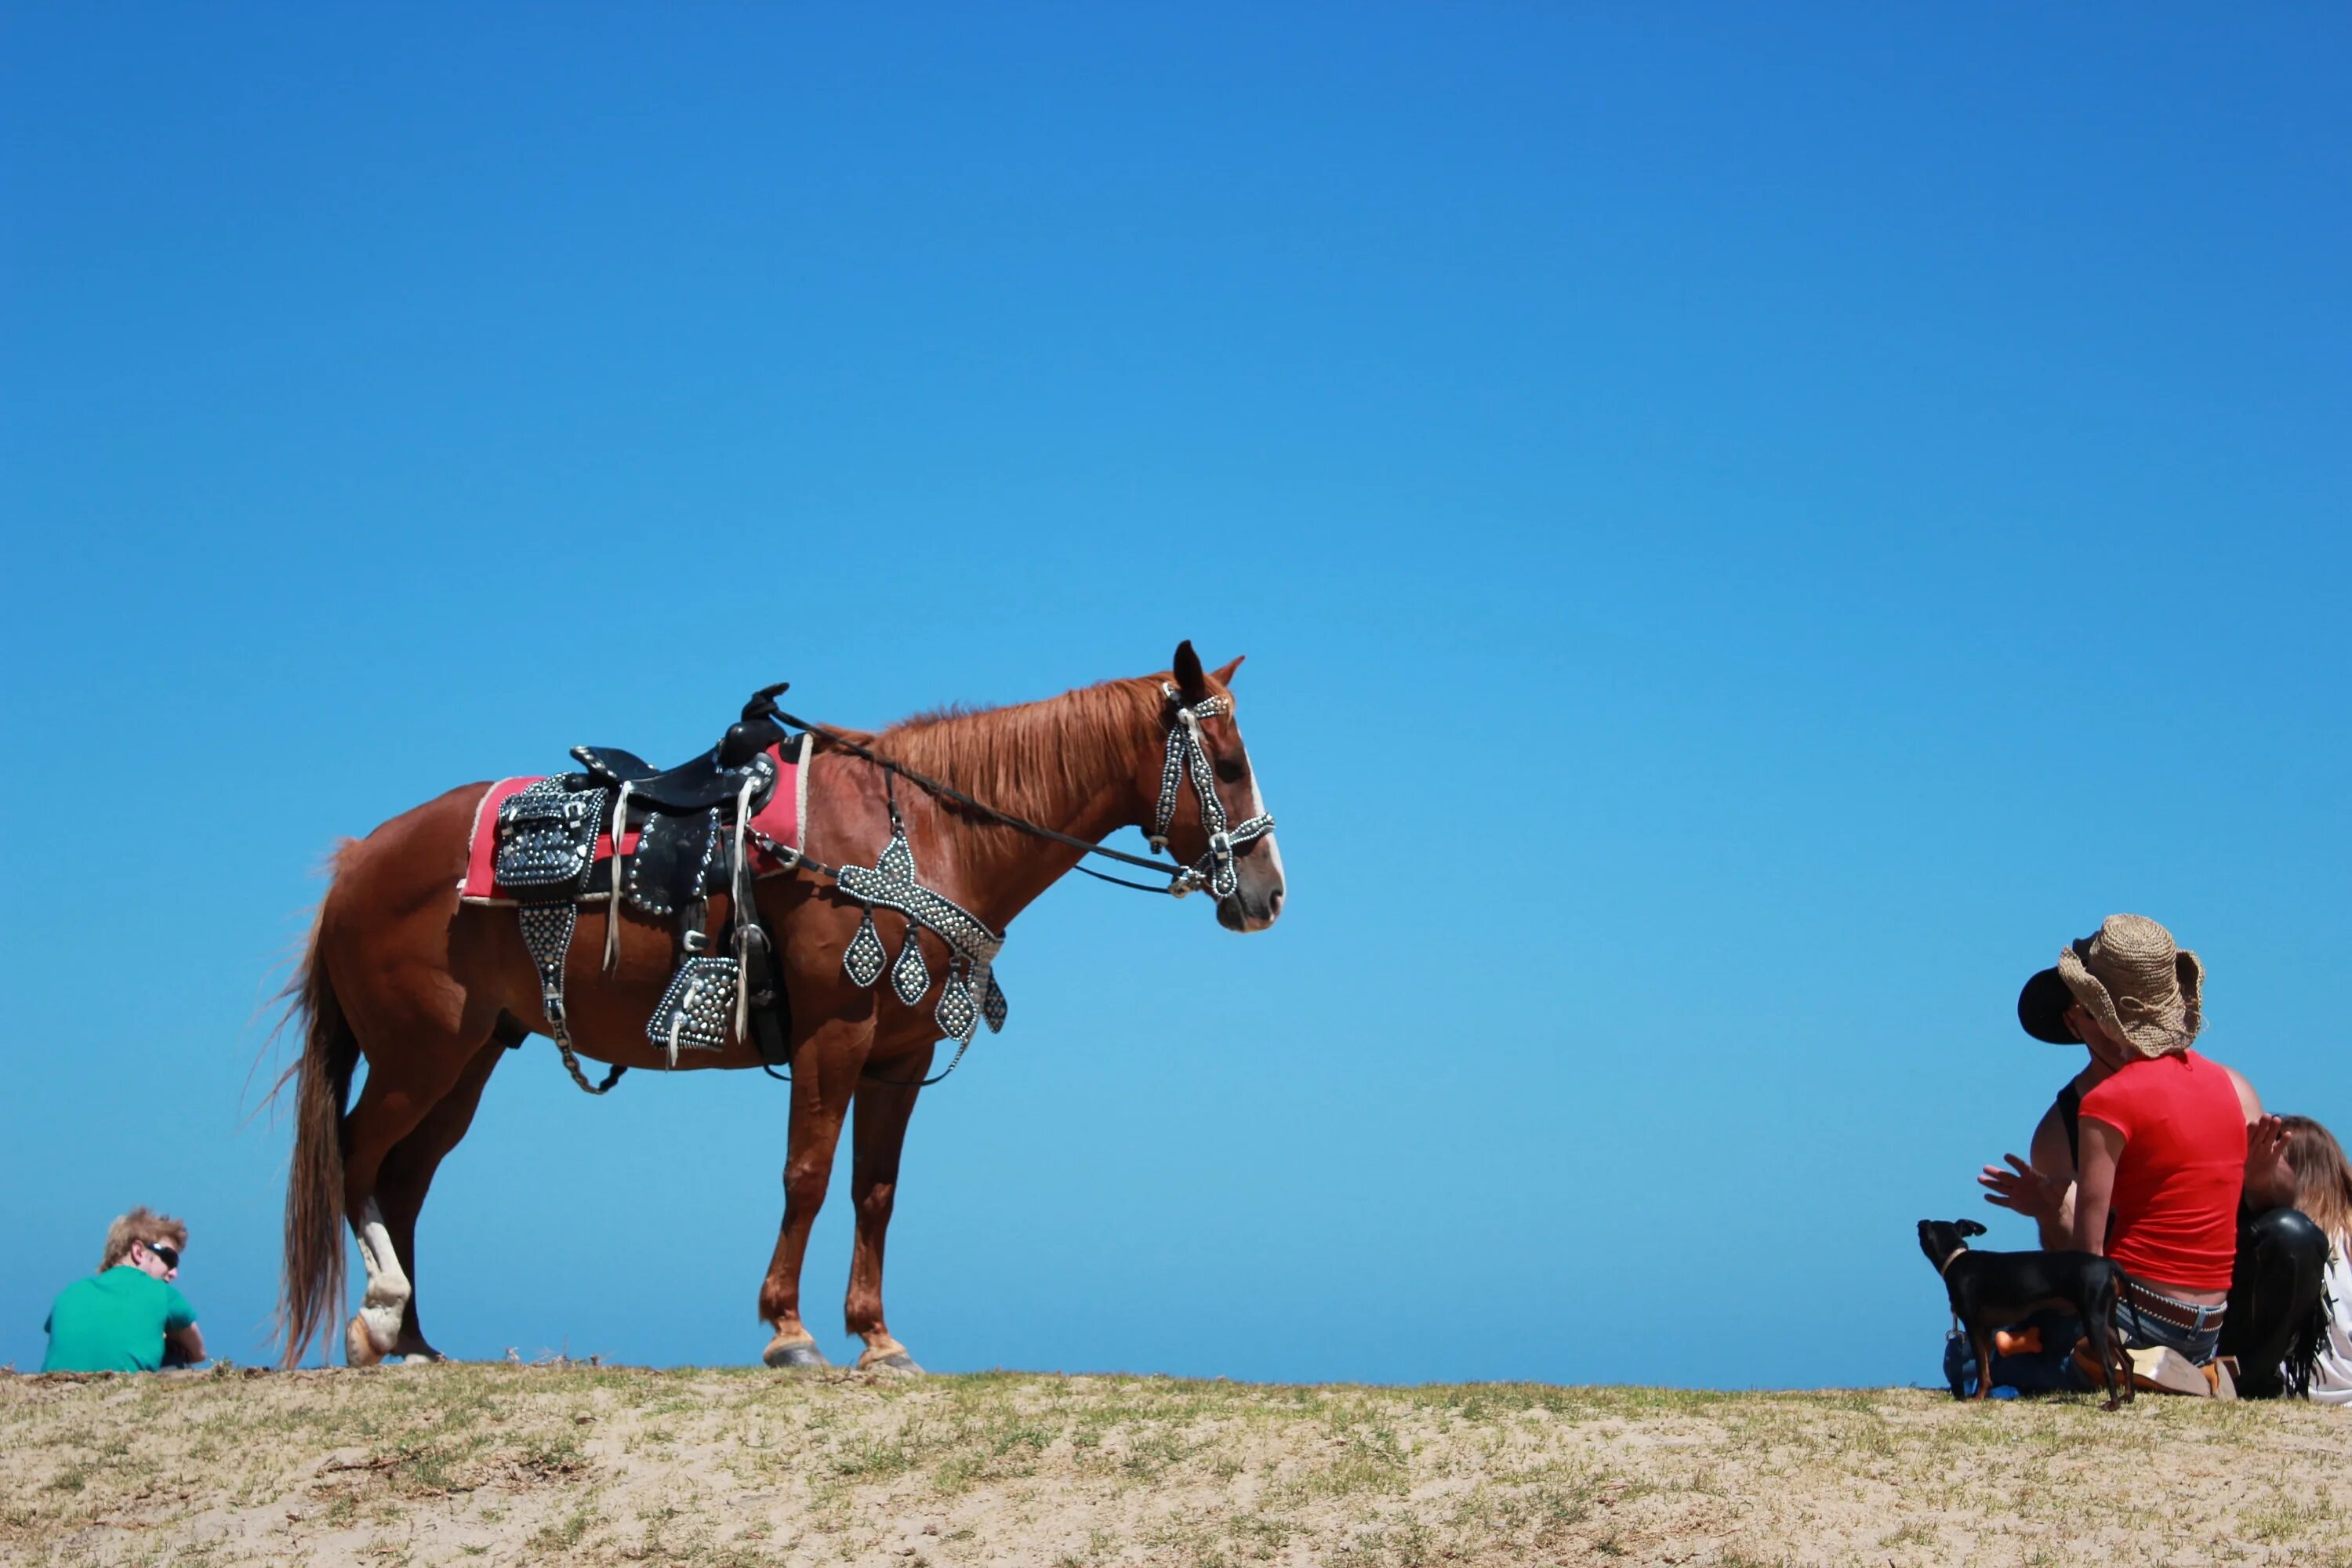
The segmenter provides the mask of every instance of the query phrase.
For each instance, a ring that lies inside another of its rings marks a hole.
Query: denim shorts
[[[2133,1295],[2127,1289],[2120,1293],[2115,1315],[2115,1330],[2119,1343],[2126,1350],[2169,1348],[2200,1367],[2211,1362],[2216,1352],[2225,1307],[2221,1305],[2205,1307],[2161,1297],[2174,1314],[2193,1314],[2201,1327],[2190,1328],[2162,1321],[2144,1311],[2135,1311]],[[2086,1392],[2102,1385],[2069,1361],[2070,1386]]]
[[[2131,1291],[2121,1291],[2116,1314],[2116,1328],[2126,1349],[2140,1349],[2162,1346],[2174,1349],[2200,1366],[2210,1362],[2217,1349],[2225,1306],[2202,1307],[2161,1297],[2172,1312],[2194,1314],[2200,1326],[2192,1328],[2164,1321],[2143,1311],[2135,1311]]]

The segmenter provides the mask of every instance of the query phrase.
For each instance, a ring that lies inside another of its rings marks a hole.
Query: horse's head
[[[1167,747],[1141,760],[1137,780],[1143,800],[1156,804],[1147,832],[1186,865],[1203,868],[1221,924],[1238,932],[1264,930],[1277,919],[1286,893],[1281,858],[1249,756],[1237,724],[1230,683],[1243,661],[1239,657],[1214,672],[1206,672],[1189,640],[1180,645],[1163,685]]]

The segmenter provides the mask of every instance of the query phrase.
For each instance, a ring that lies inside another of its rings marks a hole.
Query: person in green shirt
[[[138,1372],[203,1362],[206,1356],[193,1307],[173,1284],[187,1237],[185,1224],[140,1206],[112,1222],[99,1272],[72,1283],[55,1299],[45,1330],[50,1337],[42,1372]]]

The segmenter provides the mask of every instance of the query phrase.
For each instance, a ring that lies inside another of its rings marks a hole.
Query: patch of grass
[[[587,1474],[591,1467],[577,1433],[567,1427],[533,1436],[523,1443],[514,1455],[513,1467],[520,1476],[530,1480],[553,1481],[572,1479]]]
[[[1396,1430],[1383,1424],[1348,1428],[1343,1436],[1330,1440],[1338,1451],[1328,1461],[1291,1483],[1287,1489],[1308,1497],[1348,1498],[1360,1494],[1402,1495],[1409,1489],[1408,1459]]]
[[[2298,1539],[2322,1529],[2338,1525],[2345,1514],[2323,1494],[2294,1498],[2274,1489],[2267,1500],[2246,1507],[2240,1512],[2240,1527],[2245,1535],[2259,1542],[2276,1542]]]
[[[578,1547],[600,1519],[592,1503],[583,1501],[562,1519],[544,1526],[530,1537],[526,1544],[532,1550],[551,1553],[566,1553]]]
[[[1118,1465],[1121,1475],[1131,1480],[1151,1480],[1199,1451],[1200,1445],[1189,1442],[1181,1433],[1165,1426],[1137,1434],[1130,1439]]]
[[[887,1481],[912,1468],[917,1462],[918,1449],[902,1438],[862,1436],[835,1448],[830,1464],[834,1474],[843,1479],[862,1483]]]

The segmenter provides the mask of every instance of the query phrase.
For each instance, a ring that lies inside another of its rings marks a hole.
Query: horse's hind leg
[[[353,1021],[369,1065],[363,1089],[343,1122],[345,1214],[360,1247],[368,1281],[361,1310],[346,1327],[345,1343],[351,1365],[373,1365],[397,1346],[413,1289],[377,1197],[382,1174],[396,1146],[418,1129],[454,1089],[490,1039],[490,1020],[466,1035],[412,1028],[396,1032],[401,1047],[396,1062],[376,1043],[386,1032]]]
[[[506,1041],[495,1037],[475,1054],[456,1084],[386,1155],[376,1181],[375,1196],[395,1258],[404,1265],[410,1290],[395,1341],[387,1354],[410,1358],[443,1359],[423,1336],[417,1306],[415,1231],[418,1215],[441,1160],[466,1134],[490,1075],[506,1054]]]

